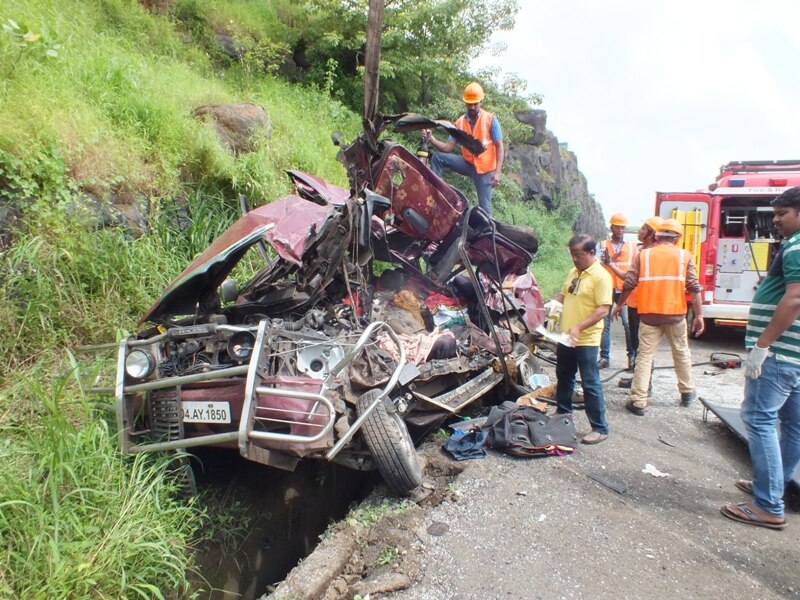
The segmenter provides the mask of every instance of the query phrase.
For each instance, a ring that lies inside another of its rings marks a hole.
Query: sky
[[[654,212],[655,191],[696,191],[713,182],[721,165],[731,161],[800,159],[800,3],[796,0],[724,0],[521,0],[514,31],[497,33],[491,41],[506,48],[501,54],[478,57],[473,68],[496,67],[524,78],[529,92],[542,94],[548,129],[577,156],[579,170],[586,176],[589,191],[602,206],[605,218],[621,210],[635,226]]]

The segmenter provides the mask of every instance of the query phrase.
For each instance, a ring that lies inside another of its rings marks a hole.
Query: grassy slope
[[[13,247],[0,250],[0,353],[5,357],[0,376],[0,597],[153,597],[161,590],[179,590],[191,559],[185,548],[207,521],[193,506],[173,503],[157,460],[120,457],[105,419],[97,417],[95,402],[81,391],[75,364],[66,350],[82,343],[110,340],[129,328],[185,263],[236,217],[235,193],[244,193],[259,204],[289,191],[283,168],[299,168],[343,185],[346,178],[327,135],[336,128],[352,138],[359,126],[358,118],[323,93],[291,86],[260,71],[252,64],[228,65],[202,42],[209,37],[202,23],[215,22],[262,40],[279,32],[270,3],[180,0],[178,7],[196,28],[178,32],[170,18],[150,15],[134,0],[4,0],[0,20],[7,28],[0,36],[0,195],[25,213]],[[189,114],[204,103],[254,102],[268,108],[272,136],[257,152],[235,159],[221,149],[214,136]],[[561,276],[568,226],[546,214],[523,209],[510,185],[498,194],[497,213],[511,221],[538,226],[544,242],[534,268],[546,293],[553,290]],[[77,191],[90,192],[101,199],[125,192],[151,204],[151,234],[134,239],[120,228],[93,230],[96,215],[78,210],[72,199]],[[175,197],[183,200],[192,222],[184,229],[171,217]]]
[[[345,178],[328,133],[337,128],[353,136],[360,120],[321,94],[236,69],[221,71],[199,47],[185,44],[168,19],[152,17],[133,1],[6,0],[0,18],[12,31],[0,32],[0,174],[4,201],[20,206],[27,228],[17,233],[14,246],[1,251],[0,352],[6,358],[0,376],[0,598],[152,597],[182,588],[191,557],[186,548],[208,521],[195,506],[174,502],[157,459],[121,457],[105,419],[98,417],[93,399],[83,394],[65,348],[91,341],[110,341],[135,320],[185,264],[236,216],[234,193],[247,193],[255,204],[285,194],[290,188],[282,170],[289,167],[311,171],[344,185]],[[213,102],[254,102],[268,108],[272,136],[257,152],[236,160],[221,149],[213,135],[189,115],[194,107]],[[125,191],[152,203],[151,234],[134,239],[124,230],[112,228],[91,232],[94,215],[81,213],[71,199],[76,190],[87,190],[102,198]],[[186,230],[168,218],[174,196],[183,198],[192,221]]]

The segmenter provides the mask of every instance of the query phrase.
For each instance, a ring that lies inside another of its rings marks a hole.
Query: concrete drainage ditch
[[[321,461],[302,461],[294,472],[280,471],[241,459],[237,452],[203,449],[195,462],[199,488],[211,511],[217,514],[215,530],[207,532],[198,552],[199,574],[194,579],[199,598],[210,600],[252,600],[265,593],[270,585],[282,580],[299,561],[313,551],[327,527],[345,515],[352,504],[365,498],[380,480],[377,474],[360,472]]]
[[[406,498],[387,496],[385,485],[380,485],[354,510],[343,520],[331,527],[318,547],[307,557],[271,592],[258,600],[290,600],[300,598],[313,598],[317,600],[348,600],[357,596],[365,598],[410,587],[420,577],[421,567],[420,554],[429,535],[440,535],[448,524],[440,523],[426,523],[429,510],[442,502],[458,500],[450,485],[464,469],[464,463],[457,463],[444,453],[438,442],[428,442],[418,450],[425,473],[425,482]]]
[[[210,532],[198,552],[200,577],[196,578],[195,590],[202,590],[197,598],[212,600],[250,600],[272,598],[314,598],[332,600],[408,587],[420,570],[414,551],[427,509],[450,498],[450,485],[464,467],[445,456],[438,443],[428,443],[419,451],[425,466],[425,483],[406,499],[390,496],[377,473],[362,473],[327,463],[312,461],[301,462],[294,473],[279,471],[241,460],[235,452],[204,451],[198,455],[199,483],[219,517],[219,531]],[[226,519],[225,509],[244,517]]]

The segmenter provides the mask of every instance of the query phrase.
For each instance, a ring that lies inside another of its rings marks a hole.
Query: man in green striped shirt
[[[785,240],[770,267],[766,277],[756,291],[749,315],[745,343],[749,350],[745,363],[745,390],[740,414],[746,427],[753,472],[753,481],[740,480],[735,483],[738,488],[753,495],[753,502],[725,504],[721,509],[723,515],[733,520],[748,524],[780,530],[785,526],[783,494],[800,462],[800,187],[793,187],[771,202],[774,212],[773,222],[778,232]],[[781,424],[780,439],[776,427],[779,419]]]

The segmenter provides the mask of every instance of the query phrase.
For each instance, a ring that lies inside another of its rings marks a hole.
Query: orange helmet
[[[677,235],[678,237],[682,236],[683,232],[682,227],[679,221],[673,218],[664,220],[661,225],[657,230],[657,235]]]
[[[658,216],[652,216],[645,220],[644,224],[648,226],[653,232],[657,232],[662,225],[664,220]]]
[[[483,89],[479,83],[473,81],[467,85],[463,92],[462,98],[465,103],[472,104],[480,102],[484,99],[484,93]]]
[[[627,217],[621,213],[616,213],[611,216],[610,221],[610,225],[615,226],[627,226],[628,222]]]

